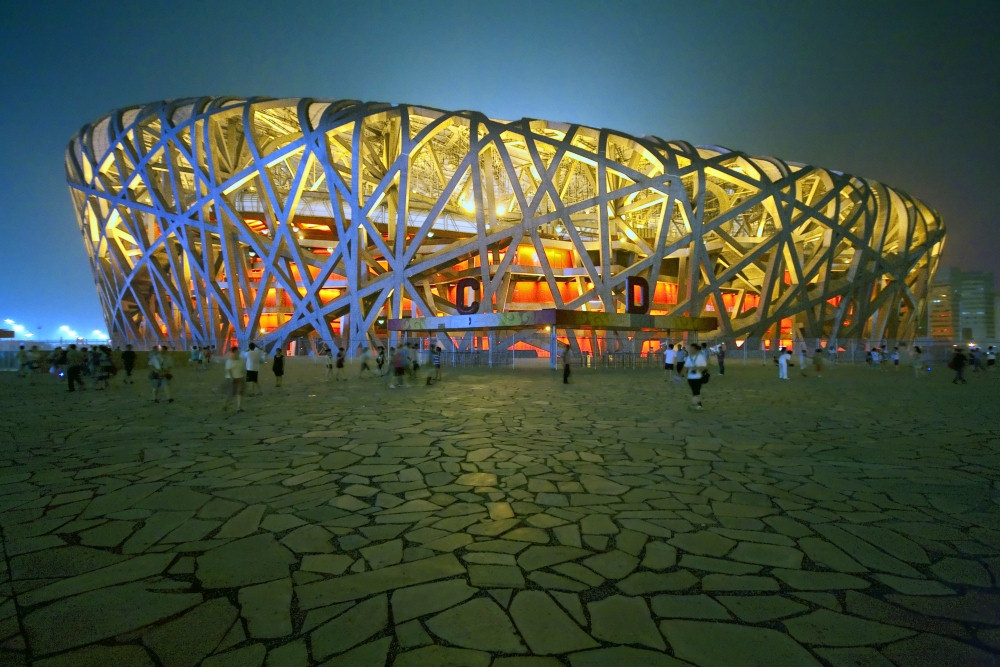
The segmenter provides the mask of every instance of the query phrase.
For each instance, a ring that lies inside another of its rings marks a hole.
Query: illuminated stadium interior
[[[82,129],[69,143],[65,162],[68,184],[112,340],[118,344],[222,345],[253,340],[269,345],[297,340],[354,346],[388,336],[391,319],[448,317],[460,312],[501,313],[554,309],[596,313],[625,313],[628,284],[644,280],[649,290],[642,310],[653,316],[715,317],[718,328],[701,336],[724,341],[756,336],[780,342],[797,335],[818,339],[912,339],[925,312],[927,292],[944,243],[944,226],[935,212],[918,199],[882,184],[830,170],[735,151],[544,120],[496,120],[474,111],[451,112],[416,106],[329,100],[209,97],[161,102],[117,110]],[[453,345],[471,345],[470,337],[442,337]]]

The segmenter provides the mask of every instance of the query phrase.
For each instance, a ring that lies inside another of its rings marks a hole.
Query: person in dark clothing
[[[954,354],[949,365],[955,372],[955,376],[952,382],[956,384],[961,383],[968,383],[964,377],[964,369],[967,363],[967,359],[963,350],[961,347],[956,346],[954,349]]]
[[[131,344],[127,344],[125,349],[121,354],[122,365],[125,372],[123,383],[133,384],[132,373],[135,366],[136,358],[136,354]]]
[[[70,344],[66,353],[68,391],[73,392],[78,384],[84,390],[84,384],[82,378],[82,372],[86,358],[85,352],[77,348],[76,344]]]
[[[280,346],[276,347],[272,361],[272,370],[275,377],[275,387],[281,387],[284,373],[284,365],[285,357]]]
[[[571,372],[571,347],[568,342],[565,346],[562,357],[563,365],[563,383],[568,385]]]

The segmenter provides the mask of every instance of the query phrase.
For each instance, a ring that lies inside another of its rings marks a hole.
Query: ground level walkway
[[[688,387],[652,370],[576,370],[567,386],[556,371],[477,368],[446,373],[442,383],[390,390],[382,379],[325,380],[323,366],[293,358],[280,390],[265,367],[262,397],[248,398],[242,414],[223,411],[218,386],[223,372],[177,368],[172,403],[152,403],[146,382],[71,393],[48,376],[27,380],[0,373],[0,665],[477,665],[493,667],[643,665],[990,665],[1000,660],[1000,375],[969,374],[969,384],[953,385],[945,368],[920,374],[841,366],[779,382],[774,366],[732,365],[705,388],[705,411],[690,412]]]

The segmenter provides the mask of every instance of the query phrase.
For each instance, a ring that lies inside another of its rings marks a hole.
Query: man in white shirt
[[[783,346],[779,351],[778,357],[779,379],[788,380],[788,363],[791,358],[791,353]]]
[[[265,357],[263,350],[257,348],[256,344],[251,342],[248,351],[245,356],[246,366],[246,386],[252,390],[247,392],[247,396],[260,395],[262,392],[258,382],[258,375],[261,364]]]
[[[673,377],[675,372],[674,367],[676,357],[676,353],[673,346],[667,341],[664,353],[664,358],[665,380],[670,381]]]

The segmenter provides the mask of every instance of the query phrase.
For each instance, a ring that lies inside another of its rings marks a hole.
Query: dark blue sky
[[[84,334],[105,325],[65,184],[63,162],[67,141],[81,126],[115,108],[162,99],[206,95],[344,98],[477,110],[497,118],[545,118],[736,149],[848,172],[908,191],[940,212],[948,229],[944,265],[1000,273],[997,166],[1000,143],[1000,2],[811,2],[631,1],[388,2],[177,0],[168,3],[55,0],[0,3],[2,179],[4,262],[0,263],[0,319],[11,318],[48,339],[64,324]]]

